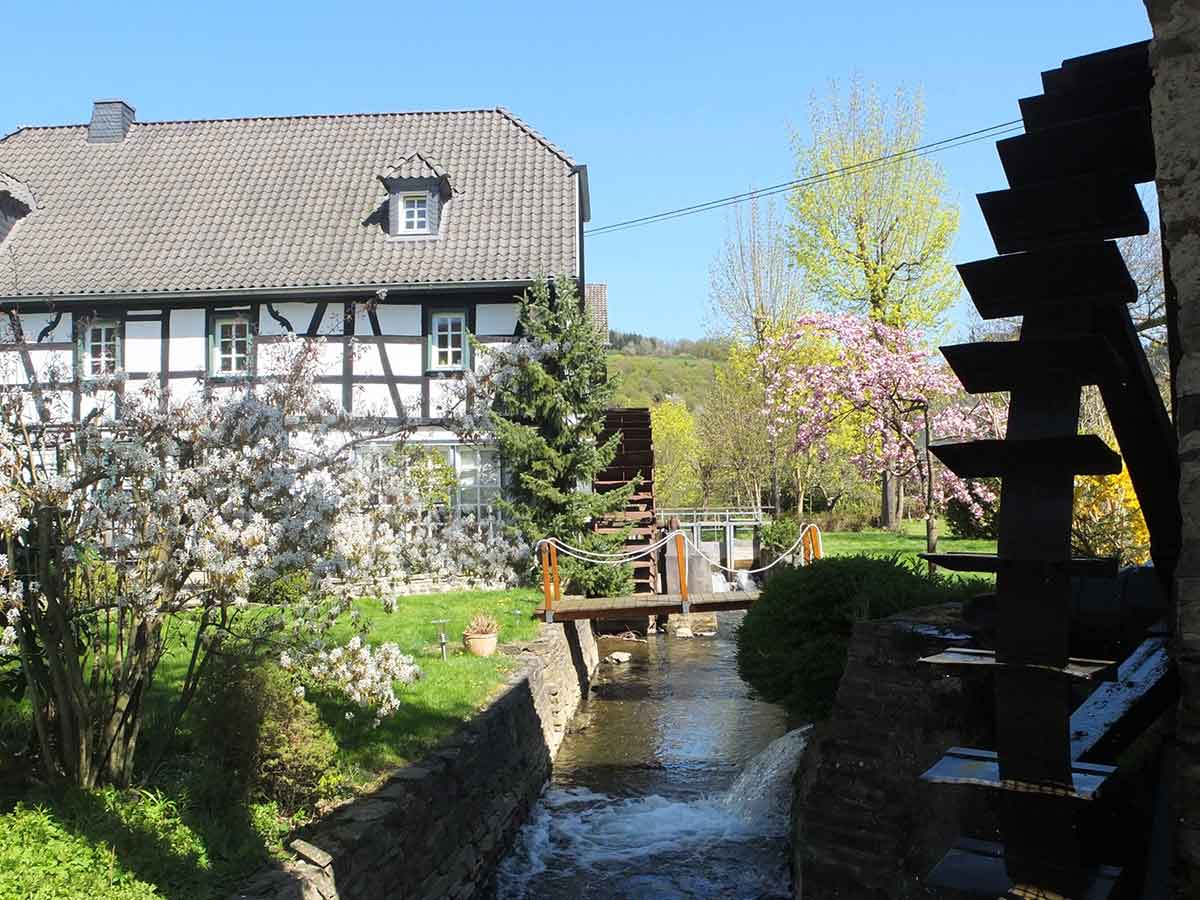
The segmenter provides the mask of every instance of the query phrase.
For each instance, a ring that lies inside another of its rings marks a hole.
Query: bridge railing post
[[[554,593],[554,603],[560,603],[562,598],[560,578],[558,564],[557,549],[555,545],[551,543],[550,548],[550,566],[552,574]]]
[[[690,607],[687,574],[687,558],[682,534],[676,533],[675,541],[678,575],[682,604],[682,611],[685,615],[689,613]]]

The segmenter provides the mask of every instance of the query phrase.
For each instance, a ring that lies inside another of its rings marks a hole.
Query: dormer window
[[[408,234],[429,234],[428,209],[428,194],[403,194],[403,219],[402,232]]]
[[[401,239],[412,238],[430,239],[439,236],[452,193],[449,179],[428,156],[418,153],[410,153],[389,169],[377,176],[388,192],[387,232],[392,237]]]

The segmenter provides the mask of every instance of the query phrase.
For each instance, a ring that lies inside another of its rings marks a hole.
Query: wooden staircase
[[[928,782],[979,785],[999,793],[1000,843],[961,839],[927,878],[933,885],[995,897],[1107,898],[1121,875],[1087,843],[1085,823],[1114,768],[1082,760],[1072,741],[1073,681],[1111,679],[1115,661],[1072,657],[1070,608],[1072,574],[1116,574],[1115,562],[1071,558],[1070,534],[1074,475],[1120,472],[1123,456],[1149,528],[1157,574],[1169,584],[1179,552],[1178,467],[1174,432],[1126,307],[1136,299],[1136,288],[1112,239],[1146,233],[1149,224],[1134,184],[1154,178],[1155,158],[1149,116],[1150,74],[1146,42],[1069,60],[1041,76],[1045,93],[1019,101],[1027,133],[997,143],[1010,188],[978,196],[986,221],[1000,255],[958,267],[966,288],[983,318],[1023,316],[1019,341],[943,347],[943,353],[968,392],[1010,391],[1011,403],[1005,440],[946,442],[930,447],[937,457],[960,477],[998,476],[1002,479],[998,549],[996,556],[931,554],[930,560],[952,569],[996,572],[996,649],[960,650],[923,659],[949,673],[986,669],[994,674],[996,749],[953,748],[922,776]],[[1122,456],[1094,436],[1076,434],[1083,385],[1099,385]]]
[[[654,493],[654,457],[649,408],[609,409],[600,438],[602,443],[618,432],[621,438],[617,453],[611,465],[598,473],[592,487],[599,493],[622,488],[640,476],[641,482],[622,510],[596,522],[594,531],[604,534],[615,534],[628,529],[625,545],[627,549],[649,545],[657,535]],[[653,556],[633,562],[635,594],[658,593],[658,560]]]

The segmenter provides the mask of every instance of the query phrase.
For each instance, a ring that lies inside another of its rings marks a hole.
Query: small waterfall
[[[792,799],[791,781],[813,726],[807,725],[789,732],[774,741],[748,762],[723,797],[722,802],[725,808],[747,822],[765,826],[769,823],[775,828],[786,828]]]
[[[643,859],[653,871],[651,860],[708,853],[715,843],[781,839],[787,832],[792,793],[791,781],[812,727],[806,726],[784,734],[747,762],[727,792],[697,800],[672,800],[658,795],[618,798],[584,788],[549,787],[498,874],[498,898],[526,898],[529,881],[548,870],[604,872],[614,865]],[[787,874],[763,873],[764,884]],[[657,895],[652,890],[640,896]]]

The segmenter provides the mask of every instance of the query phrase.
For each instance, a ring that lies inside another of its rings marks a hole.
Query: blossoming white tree
[[[47,400],[44,414],[31,420],[27,413],[28,385],[0,386],[0,533],[8,551],[0,564],[1,656],[17,656],[32,704],[37,742],[46,775],[89,786],[102,780],[129,783],[146,697],[169,641],[184,640],[188,649],[186,673],[175,701],[176,722],[191,699],[213,655],[238,644],[271,653],[309,682],[338,690],[381,716],[398,706],[392,684],[418,676],[415,663],[394,645],[370,646],[362,628],[342,647],[330,640],[330,627],[350,611],[351,593],[344,585],[387,575],[397,564],[395,536],[379,505],[369,473],[355,463],[355,447],[366,440],[403,440],[404,429],[385,429],[374,420],[347,417],[317,386],[319,342],[295,340],[280,344],[259,378],[230,387],[225,396],[178,399],[162,394],[154,383],[125,391],[119,384],[99,385],[123,395],[116,419],[94,414],[78,424]],[[260,590],[289,572],[301,587],[270,603]]]

